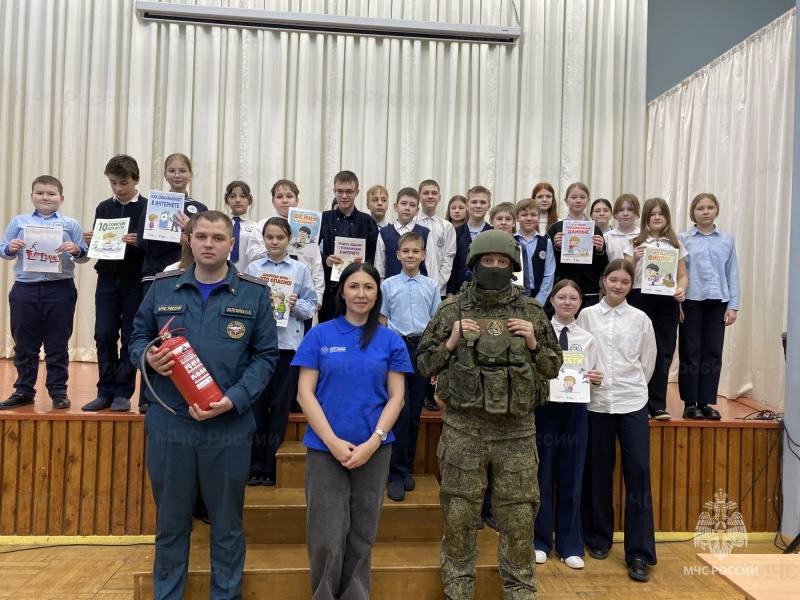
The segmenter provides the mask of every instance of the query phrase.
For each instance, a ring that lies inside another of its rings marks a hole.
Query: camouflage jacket
[[[521,418],[531,416],[535,408],[547,400],[549,393],[549,380],[556,377],[562,362],[562,355],[554,332],[541,306],[533,299],[525,296],[520,287],[514,286],[496,292],[478,291],[475,282],[463,285],[459,294],[444,301],[426,328],[417,350],[417,363],[421,372],[428,377],[438,375],[437,393],[447,406],[457,412],[480,413],[503,421],[510,417]],[[445,344],[450,335],[453,325],[460,318],[471,318],[480,321],[482,330],[479,338],[470,340],[463,336],[454,352],[450,353]],[[532,352],[526,346],[523,338],[509,333],[504,325],[509,318],[525,319],[533,323],[536,338],[540,345],[538,352]]]

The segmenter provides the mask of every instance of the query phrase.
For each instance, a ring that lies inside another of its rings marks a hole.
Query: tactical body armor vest
[[[449,363],[446,381],[439,380],[446,386],[438,386],[437,391],[447,403],[457,409],[470,410],[481,410],[491,414],[519,416],[528,416],[547,396],[543,389],[544,383],[535,371],[535,357],[527,347],[523,337],[511,334],[506,326],[509,318],[524,318],[524,299],[520,292],[511,302],[492,306],[474,304],[468,298],[462,305],[462,297],[458,301],[459,319],[470,318],[478,322],[481,328],[481,333],[465,331]]]

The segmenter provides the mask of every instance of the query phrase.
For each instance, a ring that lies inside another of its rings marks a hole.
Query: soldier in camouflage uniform
[[[443,429],[438,448],[441,477],[440,499],[444,518],[444,535],[441,548],[442,577],[446,599],[455,600],[473,599],[475,584],[478,530],[481,524],[481,508],[487,484],[487,466],[493,469],[493,507],[500,538],[498,558],[505,600],[534,599],[533,523],[539,504],[534,409],[548,399],[548,380],[556,377],[562,362],[561,350],[542,307],[511,282],[513,272],[522,270],[519,248],[510,234],[496,230],[480,233],[472,243],[467,262],[475,276],[473,281],[465,284],[457,295],[444,301],[424,332],[418,348],[417,358],[420,371],[428,377],[438,375],[437,392],[446,405]]]

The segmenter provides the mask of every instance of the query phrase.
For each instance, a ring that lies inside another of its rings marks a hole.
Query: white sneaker
[[[564,563],[569,567],[573,569],[584,569],[584,561],[581,557],[577,556],[570,556],[564,559]]]
[[[547,554],[543,551],[539,550],[535,550],[535,562],[538,564],[543,564],[546,562],[547,558]]]

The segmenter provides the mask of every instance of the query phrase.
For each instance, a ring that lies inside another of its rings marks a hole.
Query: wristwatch
[[[388,436],[388,433],[379,428],[376,428],[374,432],[379,438],[381,442],[385,442]]]

